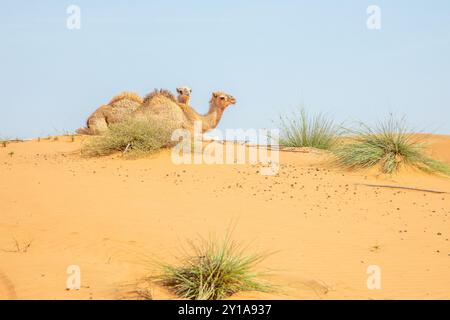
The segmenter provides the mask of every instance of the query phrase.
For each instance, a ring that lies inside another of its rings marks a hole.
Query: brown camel
[[[98,108],[88,119],[86,128],[81,128],[76,131],[79,134],[88,134],[93,135],[100,134],[108,129],[109,124],[121,122],[129,117],[142,118],[140,119],[150,118],[165,121],[171,126],[175,128],[183,128],[192,130],[195,121],[202,121],[202,132],[209,131],[217,126],[222,116],[225,109],[231,104],[236,104],[235,98],[223,92],[214,92],[210,101],[210,106],[207,114],[201,115],[194,110],[189,104],[191,89],[187,87],[177,88],[178,95],[177,99],[169,90],[156,90],[149,94],[142,100],[136,93],[124,92],[114,97],[109,103]]]
[[[160,121],[166,121],[172,128],[184,128],[192,131],[195,121],[201,121],[202,125],[202,133],[216,128],[226,108],[230,105],[236,103],[236,99],[231,95],[221,92],[214,92],[211,97],[209,110],[205,115],[201,115],[188,105],[179,103],[169,91],[165,90],[156,90],[144,98],[142,106],[133,112],[132,116],[141,119],[151,118]]]
[[[190,101],[190,96],[192,92],[192,90],[190,87],[184,86],[182,87],[180,87],[176,88],[178,94],[177,99],[178,102],[185,105],[189,105]]]
[[[100,106],[87,120],[86,128],[81,128],[75,131],[79,134],[88,134],[92,135],[99,134],[107,130],[109,125],[113,123],[117,123],[122,121],[129,116],[142,105],[143,101],[138,94],[130,92],[122,92],[122,93],[112,98],[108,104]]]

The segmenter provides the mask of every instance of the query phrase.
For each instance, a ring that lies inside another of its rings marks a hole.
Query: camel
[[[182,87],[180,87],[176,88],[177,94],[178,92],[177,101],[180,103],[185,105],[189,105],[190,101],[190,96],[192,92],[192,90],[190,87],[184,86]]]
[[[114,96],[108,104],[100,106],[97,110],[92,113],[87,120],[86,128],[80,128],[75,131],[79,134],[83,134],[94,135],[99,134],[107,130],[110,124],[121,122],[129,116],[142,105],[143,101],[138,94],[130,92],[122,92],[121,94]]]
[[[88,119],[86,128],[81,128],[76,131],[79,134],[97,135],[105,132],[110,124],[121,122],[130,117],[132,118],[145,119],[151,118],[160,121],[164,121],[174,128],[184,128],[192,131],[195,121],[200,121],[202,124],[202,133],[216,128],[225,110],[229,105],[236,103],[235,97],[222,92],[214,92],[210,101],[209,111],[205,115],[201,115],[194,110],[189,104],[190,95],[192,90],[186,86],[177,88],[178,95],[177,99],[169,90],[156,90],[150,93],[143,99],[137,94],[129,92],[124,92],[112,98],[108,104],[100,106]]]
[[[133,112],[131,116],[140,119],[154,119],[160,121],[166,121],[168,125],[174,128],[181,128],[193,130],[195,121],[201,121],[202,125],[202,133],[216,128],[226,108],[230,105],[236,103],[236,99],[231,95],[221,92],[213,92],[211,98],[208,112],[204,115],[199,114],[190,105],[179,103],[175,97],[167,90],[156,90],[144,98],[142,106]]]

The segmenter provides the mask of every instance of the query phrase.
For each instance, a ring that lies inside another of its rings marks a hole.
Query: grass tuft
[[[263,254],[246,254],[242,247],[237,244],[228,237],[221,241],[213,239],[201,239],[199,243],[190,242],[192,254],[188,254],[181,260],[179,265],[171,265],[167,264],[162,266],[163,271],[162,275],[158,277],[164,285],[172,289],[175,294],[180,297],[196,300],[213,300],[222,299],[241,291],[259,291],[266,292],[271,290],[272,286],[264,283],[256,279],[261,273],[255,272],[253,268],[267,256]]]
[[[327,150],[332,148],[337,144],[338,128],[334,123],[334,121],[321,114],[310,116],[303,107],[292,113],[292,116],[280,116],[280,124],[281,130],[280,141],[280,145],[284,147],[310,147]]]
[[[440,161],[433,159],[426,155],[425,150],[425,145],[417,135],[410,133],[404,124],[404,118],[397,120],[391,115],[387,120],[379,122],[373,128],[361,122],[359,130],[347,130],[350,134],[349,141],[337,147],[333,151],[337,159],[338,164],[347,168],[367,168],[379,165],[382,172],[387,174],[391,174],[399,170],[402,165],[408,165],[430,173],[438,173],[446,175],[450,175],[450,165]]]
[[[24,253],[28,252],[33,242],[33,240],[31,240],[25,241],[21,243],[15,238],[13,238],[14,242],[14,249],[10,250],[7,250],[3,249],[4,252],[9,252]]]
[[[92,137],[88,141],[82,148],[82,154],[89,156],[100,156],[109,155],[118,152],[126,153],[129,155],[143,155],[151,153],[172,145],[171,137],[173,129],[162,122],[158,122],[150,119],[146,120],[129,119],[124,122],[110,125],[109,130],[102,135],[97,137]]]

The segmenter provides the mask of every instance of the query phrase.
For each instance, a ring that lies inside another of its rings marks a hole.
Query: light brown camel
[[[168,125],[174,128],[182,128],[192,130],[195,121],[201,121],[202,125],[202,133],[216,128],[226,108],[230,105],[236,103],[236,99],[231,95],[221,92],[213,92],[210,102],[209,109],[205,115],[201,115],[188,105],[179,103],[169,91],[165,90],[156,90],[144,98],[142,106],[133,112],[132,116],[141,119],[155,119],[159,121],[166,121]]]
[[[131,92],[122,92],[120,95],[114,96],[108,104],[100,106],[88,119],[86,128],[80,128],[75,131],[79,134],[88,134],[92,135],[99,134],[107,130],[108,126],[113,123],[121,122],[130,116],[132,112],[142,105],[143,101],[138,94]],[[190,96],[192,89],[188,87],[184,86],[177,88],[178,95],[177,100],[180,104],[189,105]]]
[[[80,128],[75,131],[79,134],[88,134],[93,135],[102,133],[108,129],[108,125],[122,121],[128,117],[143,104],[143,100],[138,94],[130,92],[122,92],[121,94],[114,96],[108,104],[100,106],[97,110],[92,113],[87,120],[86,128]]]
[[[189,105],[190,101],[190,96],[192,92],[192,90],[190,87],[184,86],[182,87],[180,87],[176,88],[177,94],[178,92],[177,101],[182,104]]]

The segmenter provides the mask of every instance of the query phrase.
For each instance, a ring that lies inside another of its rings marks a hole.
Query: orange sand
[[[5,148],[0,147],[0,299],[117,299],[136,298],[135,288],[150,288],[154,299],[174,298],[168,291],[155,284],[148,284],[142,278],[157,273],[157,261],[173,262],[185,240],[214,233],[223,236],[231,222],[237,223],[232,238],[248,244],[253,251],[278,251],[259,266],[273,271],[266,279],[280,287],[273,293],[242,292],[231,298],[302,299],[450,299],[450,194],[437,194],[405,190],[373,188],[357,184],[391,184],[439,190],[450,192],[450,178],[427,175],[410,169],[391,177],[380,175],[374,170],[348,172],[333,167],[325,162],[326,157],[322,154],[283,152],[281,156],[282,167],[278,176],[266,177],[256,173],[259,167],[248,165],[173,165],[168,152],[137,160],[127,160],[116,157],[86,159],[79,157],[80,137],[74,143],[67,137],[60,137],[57,141],[47,140],[11,143]],[[450,136],[430,136],[432,155],[450,162]],[[65,290],[67,276],[66,269],[69,265],[79,265],[81,269],[81,290]],[[380,266],[382,274],[382,290],[368,290],[366,268],[373,264]],[[18,253],[15,238],[22,252]]]

